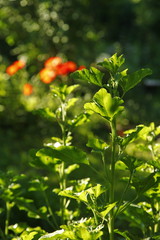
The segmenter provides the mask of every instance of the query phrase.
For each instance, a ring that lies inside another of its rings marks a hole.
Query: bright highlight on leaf
[[[102,87],[102,81],[104,74],[100,71],[97,69],[93,67],[92,66],[89,70],[87,69],[79,70],[71,74],[71,76],[75,79],[79,80],[83,80],[85,81],[99,86]]]
[[[93,100],[93,102],[84,104],[84,107],[88,112],[92,114],[92,113],[96,113],[100,115],[110,121],[118,114],[122,111],[124,107],[122,106],[123,100],[118,97],[112,97],[110,93],[108,93],[106,89],[102,88],[94,95]]]
[[[116,52],[112,57],[108,58],[105,58],[103,62],[98,63],[98,65],[99,65],[105,68],[110,72],[113,74],[115,74],[123,64],[124,64],[125,60],[123,57],[123,55],[119,56],[118,57]]]
[[[69,164],[79,163],[88,164],[89,164],[88,159],[85,152],[82,151],[75,147],[71,146],[61,146],[57,148],[49,148],[49,147],[41,149],[36,153],[36,156],[40,158],[38,159],[43,162],[46,165],[53,163],[53,164],[58,162],[58,160],[65,162]]]

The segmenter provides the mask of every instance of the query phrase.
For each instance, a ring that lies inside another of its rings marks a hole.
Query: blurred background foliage
[[[119,130],[140,123],[148,123],[152,121],[159,123],[160,111],[159,91],[158,82],[160,71],[160,60],[159,62],[160,50],[159,40],[160,34],[159,28],[160,18],[160,2],[156,0],[101,0],[97,1],[85,0],[56,0],[52,1],[48,0],[0,0],[0,146],[1,166],[3,170],[13,168],[17,171],[26,170],[26,163],[28,160],[28,150],[31,148],[37,148],[43,144],[43,139],[51,136],[58,135],[58,130],[52,121],[44,119],[36,114],[33,110],[49,106],[53,107],[54,101],[49,94],[49,86],[40,81],[38,73],[43,67],[44,62],[47,58],[58,55],[65,61],[70,60],[87,67],[115,53],[124,54],[126,61],[126,65],[131,72],[142,67],[150,67],[153,71],[151,82],[144,82],[129,93],[126,97],[126,103],[127,109],[119,123]],[[80,137],[75,134],[75,144],[81,145],[85,145],[84,141],[88,131],[91,127],[95,133],[100,134],[101,127],[105,124],[99,120],[95,119],[91,125],[87,125],[81,129],[77,129],[83,141],[79,142]],[[26,60],[26,67],[17,72],[13,77],[6,74],[6,68],[18,59]],[[94,93],[95,89],[91,89],[87,84],[82,86],[79,92],[79,109],[83,110],[81,106]],[[27,82],[33,84],[35,88],[32,96],[24,96],[22,93],[22,87]],[[69,84],[75,81],[70,79]],[[154,79],[158,80],[154,85]]]

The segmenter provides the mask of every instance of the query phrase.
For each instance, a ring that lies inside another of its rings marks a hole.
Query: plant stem
[[[98,220],[97,216],[96,211],[95,209],[91,207],[92,212],[94,217],[94,220],[97,227],[98,225]],[[97,206],[97,204],[93,198],[92,199],[92,195],[90,195],[90,199],[91,198],[93,204]],[[97,239],[102,240],[101,236]]]
[[[42,191],[44,196],[47,207],[50,214],[56,227],[58,227],[56,220],[54,216],[54,214],[50,205],[47,195],[45,191]]]
[[[8,236],[8,232],[9,222],[10,214],[11,206],[10,208],[10,204],[7,200],[6,205],[6,215],[5,228],[5,236]]]
[[[60,189],[63,190],[66,188],[66,180],[65,171],[65,167],[64,162],[61,163],[60,176]],[[60,202],[61,215],[62,219],[62,224],[64,224],[64,215],[65,211],[66,199],[65,197],[61,197]]]
[[[115,194],[115,166],[116,158],[115,160],[116,152],[116,121],[117,120],[113,119],[110,124],[111,124],[112,143],[111,160],[110,168],[111,176],[110,188],[109,197],[109,202],[110,204],[114,202]],[[114,210],[113,208],[110,212],[109,217],[108,227],[109,233],[109,240],[114,240],[114,220],[115,222],[114,215]]]
[[[133,175],[134,171],[133,170],[130,174],[130,176],[127,184],[122,194],[120,201],[119,201],[115,215],[116,217],[119,213],[119,210],[124,197],[124,196],[128,189],[130,185]]]
[[[66,146],[66,130],[65,126],[66,114],[65,104],[62,100],[61,105],[61,121],[62,119],[61,128],[62,132],[63,146]],[[66,180],[65,167],[65,163],[64,160],[61,164],[60,169],[60,189],[63,190],[66,188]],[[66,203],[66,199],[65,197],[61,197],[60,202],[61,215],[62,219],[62,224],[64,224],[64,219]]]

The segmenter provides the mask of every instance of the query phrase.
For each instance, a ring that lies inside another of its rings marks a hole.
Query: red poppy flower
[[[66,75],[70,73],[75,71],[77,69],[77,65],[73,62],[71,61],[69,61],[58,65],[57,68],[57,74],[60,75]]]
[[[57,56],[58,57],[50,57],[50,58],[46,60],[44,64],[45,68],[49,68],[53,69],[57,67],[58,65],[62,63],[62,59],[61,58]]]
[[[52,70],[48,68],[44,68],[40,71],[39,75],[40,73],[40,77],[41,81],[47,84],[51,83],[56,77],[57,76],[56,71]]]
[[[8,66],[6,70],[7,71],[5,72],[11,76],[15,74],[18,70],[17,66],[13,64],[9,66]]]
[[[30,83],[25,83],[27,84],[24,84],[23,89],[23,93],[26,97],[27,96],[31,95],[33,91],[33,87]]]
[[[25,62],[21,61],[22,60],[18,60],[14,62],[13,65],[17,66],[18,69],[22,69],[25,65]]]
[[[25,65],[25,63],[23,61],[19,60],[15,61],[14,63],[7,67],[6,72],[6,73],[10,75],[14,75],[18,70],[23,68]]]

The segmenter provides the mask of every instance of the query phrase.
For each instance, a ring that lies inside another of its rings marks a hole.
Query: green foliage
[[[130,74],[123,67],[125,60],[122,56],[115,54],[110,58],[106,59],[96,67],[74,72],[71,76],[98,86],[99,88],[90,101],[84,103],[84,111],[74,115],[71,111],[79,100],[74,95],[79,86],[67,84],[63,81],[58,85],[51,85],[51,97],[57,102],[53,105],[35,111],[45,118],[56,122],[59,135],[51,137],[44,142],[44,146],[38,150],[32,149],[30,153],[30,165],[35,168],[36,175],[29,179],[25,174],[17,176],[1,173],[0,180],[0,187],[2,207],[0,214],[6,216],[0,231],[1,236],[4,240],[11,239],[39,240],[48,239],[83,239],[87,240],[120,239],[135,240],[135,229],[139,239],[150,238],[156,239],[159,235],[159,203],[160,197],[159,193],[160,177],[159,173],[160,165],[159,139],[160,127],[152,123],[148,126],[141,124],[124,132],[124,136],[118,136],[118,120],[125,108],[125,101],[121,98],[130,90],[140,82],[143,78],[152,72],[148,69],[142,69]],[[86,123],[91,123],[89,119],[93,118],[93,113],[104,120],[110,132],[103,140],[96,137],[92,134],[88,136],[87,148],[91,149],[91,154],[74,145],[74,136],[77,128]],[[11,213],[14,213],[16,207],[19,212],[25,212],[27,221],[23,223],[11,224]],[[27,219],[32,219],[37,222],[38,227],[33,228]],[[85,179],[81,175],[81,168],[85,170]],[[92,154],[97,157],[96,164],[93,160]],[[121,189],[116,188],[120,185]],[[42,171],[42,177],[39,171]]]
[[[51,164],[55,164],[61,161],[61,162],[63,161],[69,164],[80,163],[88,164],[87,156],[86,155],[83,151],[76,148],[77,147],[69,146],[59,146],[61,147],[53,148],[44,148],[39,150],[36,154],[36,155],[42,163],[46,165]]]
[[[120,84],[123,90],[123,94],[124,94],[134,87],[145,77],[152,74],[152,71],[149,69],[143,69],[139,70],[127,76],[122,77],[120,80]]]
[[[124,64],[125,60],[123,56],[121,55],[122,56],[117,56],[117,53],[116,53],[111,57],[106,59],[106,57],[103,62],[99,63],[99,65],[103,67],[113,75],[117,73],[118,72],[120,67]]]
[[[84,240],[82,239],[91,240],[95,240],[99,238],[104,233],[100,230],[104,227],[102,225],[96,227],[98,228],[94,228],[94,223],[92,219],[82,219],[78,222],[74,222],[70,225],[69,226],[63,225],[60,227],[63,229],[59,230],[58,230],[53,233],[48,234],[41,237],[40,240],[43,239],[50,239],[50,240],[59,238],[62,239],[69,239],[73,240],[75,239]],[[92,228],[89,227],[92,225]]]
[[[113,118],[123,110],[123,106],[120,105],[123,103],[123,102],[124,101],[117,97],[112,98],[110,93],[108,93],[106,89],[102,88],[94,95],[93,100],[93,102],[91,103],[86,103],[84,106],[85,109],[90,113],[94,112],[97,113],[108,120],[113,120]]]
[[[72,74],[71,76],[75,79],[76,79],[79,80],[77,79],[83,80],[88,82],[99,86],[102,87],[102,79],[104,75],[102,72],[97,69],[93,67],[92,66],[89,70],[87,69],[80,70],[73,73]]]

